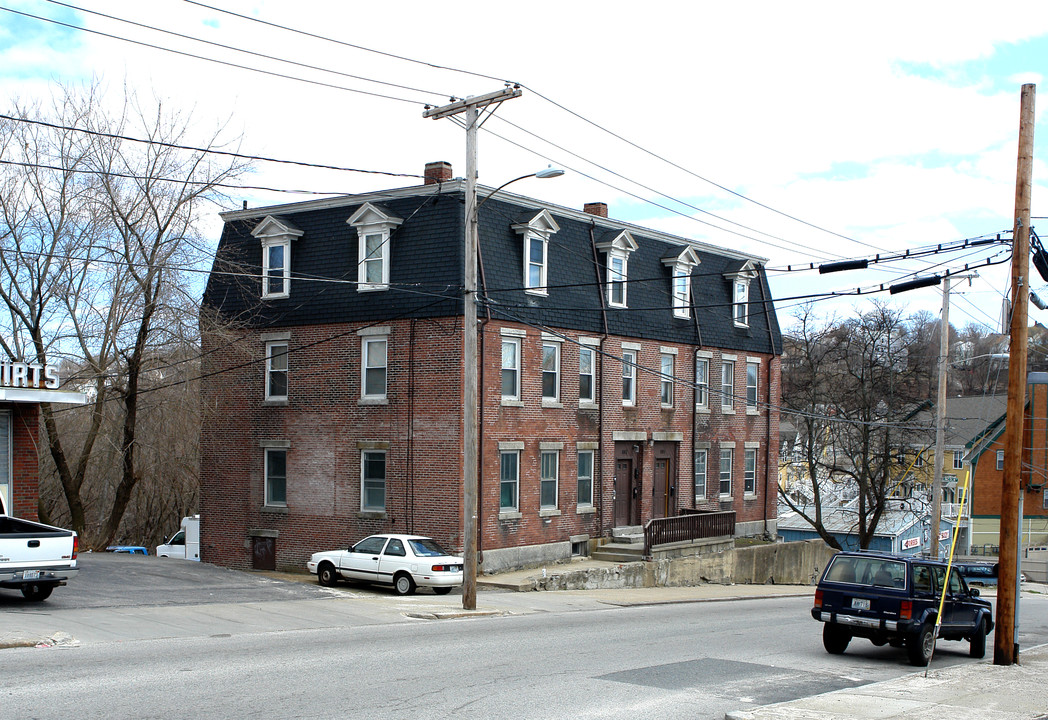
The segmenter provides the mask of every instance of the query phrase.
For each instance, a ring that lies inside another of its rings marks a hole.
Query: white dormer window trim
[[[403,223],[402,219],[391,214],[379,206],[369,202],[364,204],[345,221],[357,230],[358,238],[358,275],[357,292],[382,291],[388,289],[390,280],[391,234],[394,229]]]
[[[597,249],[607,254],[606,271],[606,300],[609,307],[623,308],[627,307],[628,271],[628,261],[630,253],[636,251],[639,246],[628,230],[623,230],[610,236],[596,244]]]
[[[548,246],[550,237],[561,229],[548,210],[544,209],[531,216],[525,216],[524,221],[511,225],[515,232],[522,236],[523,258],[523,288],[526,293],[544,296],[548,296]]]
[[[260,240],[262,251],[261,299],[280,299],[289,297],[290,287],[291,241],[300,237],[305,233],[288,221],[269,214],[250,233]]]
[[[683,319],[691,318],[691,271],[701,262],[694,249],[688,247],[677,255],[662,258],[663,265],[671,268],[671,296],[674,316]]]
[[[755,262],[749,259],[738,271],[731,273],[725,273],[724,277],[732,283],[732,296],[731,309],[733,322],[736,327],[744,328],[749,327],[749,288],[750,282],[758,277],[758,270]]]

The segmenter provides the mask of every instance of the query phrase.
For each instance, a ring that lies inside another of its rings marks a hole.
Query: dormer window
[[[606,281],[607,304],[612,307],[626,308],[627,304],[628,272],[628,260],[630,254],[639,247],[628,230],[606,232],[600,242],[596,243],[596,247],[607,254],[606,273]]]
[[[731,273],[725,273],[724,277],[732,283],[732,316],[735,327],[749,327],[749,285],[752,280],[758,277],[757,265],[751,260],[745,262],[739,270]]]
[[[357,229],[358,236],[358,292],[385,290],[389,287],[391,247],[391,232],[404,221],[380,206],[365,202],[346,222]]]
[[[663,264],[671,268],[671,292],[673,311],[675,317],[686,319],[690,317],[691,302],[691,270],[701,262],[693,249],[689,247],[678,254],[662,258]]]
[[[260,240],[262,247],[262,259],[261,298],[266,299],[288,298],[290,290],[291,242],[302,236],[304,232],[288,221],[274,216],[266,216],[252,231],[252,235]]]
[[[547,210],[529,212],[520,217],[512,227],[523,238],[523,286],[526,292],[531,294],[548,295],[547,281],[548,269],[548,246],[550,236],[560,230],[559,226]]]

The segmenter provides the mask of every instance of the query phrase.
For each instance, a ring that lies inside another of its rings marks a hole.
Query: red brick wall
[[[7,407],[11,413],[12,448],[11,487],[11,508],[7,509],[11,515],[33,521],[38,521],[39,475],[38,450],[39,446],[39,406],[34,403],[13,403]]]
[[[202,557],[207,561],[234,567],[251,567],[250,529],[276,530],[277,567],[301,567],[313,551],[344,546],[378,530],[431,535],[451,548],[461,549],[461,319],[413,321],[391,321],[388,351],[388,405],[360,405],[360,337],[350,324],[290,328],[289,405],[268,407],[264,402],[264,343],[259,332],[244,333],[235,341],[204,334],[205,374],[227,369],[203,382],[205,419],[201,440]],[[623,408],[621,400],[621,338],[608,338],[597,361],[600,410],[578,408],[578,333],[570,330],[561,344],[560,407],[543,407],[541,392],[542,333],[528,327],[522,345],[521,408],[501,404],[501,329],[511,325],[491,321],[482,328],[481,369],[482,417],[480,519],[481,549],[566,541],[571,535],[601,536],[613,526],[614,431],[677,434],[675,508],[693,507],[694,347],[648,341],[640,342],[639,366],[658,370],[660,347],[676,347],[675,374],[687,382],[676,383],[674,408],[661,409],[659,376],[638,371],[636,408]],[[710,412],[696,423],[695,439],[711,442],[709,484],[715,487],[718,442],[736,441],[734,495],[730,503],[712,502],[713,509],[735,509],[739,523],[776,517],[777,413],[748,415],[740,398],[734,415],[722,414],[714,393]],[[360,517],[360,453],[357,442],[389,442],[385,519]],[[263,439],[288,441],[287,513],[263,511]],[[518,519],[499,520],[499,441],[521,442]],[[559,456],[558,516],[539,516],[540,446],[542,442],[564,444]],[[577,513],[577,442],[601,442],[602,453],[594,461],[594,513]],[[760,399],[776,407],[779,393],[779,358],[761,355]],[[744,442],[759,441],[756,495],[743,497]],[[650,446],[641,442],[644,520],[650,518],[654,454]],[[737,354],[735,394],[745,398],[746,354]],[[714,352],[710,384],[719,390],[719,353]]]

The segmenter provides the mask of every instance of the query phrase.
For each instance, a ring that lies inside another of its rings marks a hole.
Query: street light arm
[[[521,176],[508,181],[493,190],[478,203],[476,210],[479,211],[479,208],[493,196],[511,184],[526,179],[533,177],[544,179],[558,177],[564,175],[564,170],[550,166],[548,168]]]

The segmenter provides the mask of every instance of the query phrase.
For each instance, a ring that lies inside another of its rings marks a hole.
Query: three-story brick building
[[[761,259],[612,220],[600,202],[576,211],[504,192],[482,201],[480,213],[479,364],[479,543],[485,571],[568,557],[621,526],[633,526],[689,508],[736,511],[738,534],[775,534],[780,335]],[[202,330],[204,366],[201,464],[202,558],[231,567],[300,567],[314,550],[337,548],[377,531],[425,533],[454,549],[462,548],[463,243],[465,182],[453,179],[447,163],[430,163],[424,186],[224,213],[225,226],[204,299]]]

